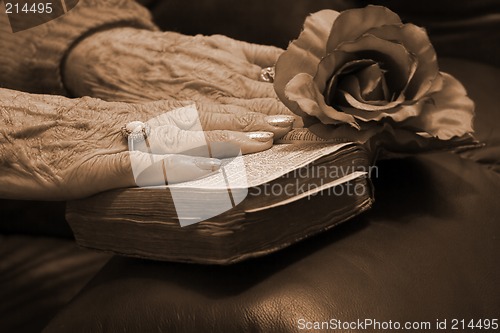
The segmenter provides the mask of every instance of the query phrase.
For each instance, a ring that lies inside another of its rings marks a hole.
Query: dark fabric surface
[[[372,210],[337,228],[272,255],[226,267],[165,263],[119,258],[112,259],[96,277],[47,327],[46,332],[251,332],[298,332],[298,320],[323,321],[335,318],[343,321],[370,318],[382,321],[428,321],[460,319],[498,318],[500,311],[500,267],[500,207],[497,200],[500,187],[500,133],[498,125],[500,118],[500,96],[497,91],[500,84],[500,70],[483,65],[454,60],[443,61],[441,66],[461,79],[477,104],[477,136],[488,145],[460,156],[449,152],[429,154],[411,158],[385,161],[379,164],[379,177],[375,179],[376,203]]]
[[[40,332],[50,320],[95,274],[108,260],[110,256],[105,254],[92,252],[78,248],[74,241],[56,238],[23,236],[19,235],[0,235],[0,332]]]
[[[65,202],[48,202],[34,201],[12,200],[0,199],[0,213],[1,217],[0,224],[0,234],[26,234],[42,236],[52,236],[68,238],[73,238],[71,230],[65,219]]]
[[[404,21],[411,22],[426,28],[439,56],[447,56],[460,57],[500,66],[500,0],[478,0],[470,1],[464,0],[460,1],[454,0],[424,0],[416,1],[382,0],[365,1],[365,4],[372,3],[383,5],[389,7],[400,15]]]
[[[164,30],[173,30],[188,34],[224,34],[234,38],[258,43],[271,44],[286,48],[290,40],[297,38],[307,14],[326,8],[339,11],[357,7],[363,7],[369,4],[377,4],[386,6],[398,13],[405,22],[410,22],[426,28],[440,57],[445,56],[460,57],[500,66],[500,1],[496,0],[434,0],[412,1],[390,0],[296,0],[292,2],[288,0],[257,0],[249,2],[240,2],[236,5],[232,0],[182,0],[155,1],[151,6],[155,22]]]
[[[271,1],[265,0],[243,1],[236,2],[232,0],[165,0],[155,2],[152,6],[153,18],[162,30],[176,31],[187,34],[223,34],[238,39],[264,44],[272,44],[285,48],[290,40],[298,37],[307,14],[326,8],[333,9],[338,11],[361,6],[362,2],[358,0],[296,0],[292,1],[286,0],[275,0]]]

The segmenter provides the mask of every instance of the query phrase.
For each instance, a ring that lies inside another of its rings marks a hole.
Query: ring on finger
[[[151,128],[149,124],[138,121],[131,121],[121,128],[121,132],[122,136],[137,143],[146,140],[151,133]]]
[[[261,70],[260,76],[260,80],[264,82],[272,83],[274,82],[275,74],[275,68],[273,67],[266,67]]]

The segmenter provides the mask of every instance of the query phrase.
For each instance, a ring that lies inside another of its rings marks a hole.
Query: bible
[[[127,256],[158,260],[212,264],[228,264],[273,252],[342,223],[370,208],[373,202],[373,197],[370,179],[372,157],[365,145],[352,142],[333,142],[321,139],[304,129],[294,129],[270,149],[262,152],[224,160],[221,169],[208,177],[174,185],[117,189],[79,200],[72,201],[67,204],[66,217],[80,246]]]

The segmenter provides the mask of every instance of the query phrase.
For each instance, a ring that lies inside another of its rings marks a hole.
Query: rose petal
[[[336,74],[341,70],[342,66],[348,65],[353,59],[353,55],[344,52],[336,51],[332,53],[327,55],[319,62],[315,76],[315,82],[319,90],[325,92],[325,96],[328,92],[325,90],[330,81],[334,79]]]
[[[340,104],[340,102],[345,102],[345,98],[343,98],[344,94],[353,94],[356,99],[360,101],[364,102],[361,96],[361,90],[358,78],[354,75],[347,75],[340,79],[335,94],[334,92],[335,100],[336,104]]]
[[[424,131],[442,140],[448,140],[454,137],[460,137],[468,133],[473,132],[472,123],[474,112],[474,102],[468,97],[465,89],[461,83],[451,75],[441,72],[443,80],[443,89],[430,95],[434,103],[426,103],[420,116],[408,120],[404,125]]]
[[[377,159],[395,158],[400,158],[411,154],[429,151],[439,151],[448,150],[448,151],[463,147],[477,147],[477,143],[472,135],[468,135],[450,140],[441,140],[431,137],[425,133],[416,133],[407,129],[390,127],[383,132],[373,141],[377,142],[377,145],[384,148],[377,157]]]
[[[438,72],[438,74],[436,78],[434,79],[430,88],[427,93],[428,94],[430,95],[431,94],[439,91],[443,89],[444,81],[442,74],[442,72]]]
[[[364,121],[379,121],[385,118],[391,119],[395,122],[402,122],[409,118],[417,116],[421,113],[424,106],[427,101],[423,99],[411,104],[399,104],[391,108],[383,110],[372,110],[368,111],[355,107],[347,107],[343,106],[341,107],[342,111],[352,115],[357,119]]]
[[[368,59],[372,59],[380,63],[381,67],[387,70],[386,77],[390,91],[396,95],[399,95],[407,85],[410,76],[415,68],[414,62],[412,57],[403,45],[384,40],[370,34],[366,34],[351,42],[345,42],[340,45],[338,49],[347,53],[355,53],[358,58]]]
[[[387,125],[375,126],[365,124],[361,124],[361,127],[358,129],[348,126],[344,124],[340,125],[329,125],[321,123],[316,120],[316,122],[308,124],[307,128],[312,132],[318,136],[325,139],[332,140],[337,140],[341,142],[357,142],[364,143],[377,134],[384,131]]]
[[[383,72],[378,65],[375,63],[364,68],[355,73],[342,78],[339,82],[337,96],[340,96],[342,100],[347,102],[347,105],[356,106],[357,103],[360,103],[359,107],[363,110],[379,110],[391,108],[402,102],[404,100],[404,96],[400,95],[396,101],[390,102],[387,101],[388,93]],[[352,99],[356,100],[352,103],[348,101]]]
[[[326,48],[327,53],[331,53],[342,43],[348,41],[352,41],[356,39],[372,28],[387,25],[400,25],[402,23],[398,15],[385,7],[370,5],[364,8],[353,9],[344,11],[339,15],[333,24]]]
[[[436,54],[434,49],[425,30],[412,24],[406,24],[404,25],[394,25],[378,27],[369,31],[368,33],[380,38],[387,40],[396,41],[403,44],[409,52],[415,56],[419,65],[416,69],[415,73],[409,83],[406,93],[407,98],[413,99],[417,100],[427,93],[433,82],[438,75],[439,71]]]
[[[351,127],[343,125],[338,126],[321,124],[316,118],[316,122],[310,122],[307,127],[312,132],[318,136],[325,139],[336,140],[340,142],[345,142],[350,141],[364,143],[373,138],[374,148],[379,147],[385,148],[379,152],[386,156],[391,157],[397,156],[401,157],[403,155],[396,155],[386,154],[387,151],[402,154],[406,154],[422,152],[433,150],[450,149],[461,146],[474,144],[474,138],[470,135],[465,135],[461,137],[445,141],[434,138],[430,138],[406,129],[396,128],[387,123],[381,123],[376,126],[369,124],[361,124],[361,129],[357,130]],[[379,154],[377,158],[381,158]]]
[[[302,115],[306,114],[310,116],[315,116],[322,122],[326,124],[337,124],[340,122],[347,123],[354,127],[359,127],[355,121],[353,116],[338,111],[326,104],[323,96],[314,82],[314,78],[310,75],[306,73],[300,73],[295,76],[287,85],[285,89],[286,98],[296,103],[299,107]]]
[[[288,46],[287,51],[280,56],[275,66],[275,72],[274,87],[278,96],[284,104],[294,112],[298,109],[297,104],[288,100],[285,94],[285,88],[289,81],[299,73],[308,73],[313,76],[316,71],[320,59],[326,55],[326,42],[332,26],[339,14],[338,12],[331,10],[323,10],[310,15],[306,20],[303,30],[299,37]]]
[[[323,92],[325,102],[331,105],[335,105],[335,93],[336,95],[338,81],[341,76],[373,64],[374,60],[358,60],[348,61],[353,56],[344,52],[335,51],[334,53],[327,56],[321,61],[318,67],[318,71],[314,79],[315,82],[319,90]]]
[[[360,94],[361,90],[358,78],[356,77],[355,73],[349,73],[351,74],[343,75],[339,80],[337,90],[340,91],[347,91],[351,92],[357,96],[361,97]]]
[[[384,71],[382,71],[379,65],[376,62],[375,64],[368,66],[358,73],[356,75],[358,79],[361,91],[360,92],[361,97],[365,101],[371,101],[384,100],[388,98],[388,95],[384,92],[388,91],[383,87],[386,86],[384,75]]]
[[[349,105],[360,110],[369,111],[379,111],[386,110],[394,108],[403,102],[405,99],[404,95],[400,95],[396,100],[389,102],[385,101],[373,101],[370,103],[359,101],[348,92],[344,91],[341,91],[341,94],[347,103]],[[347,112],[351,109],[349,108],[344,109],[344,107],[342,104],[341,107],[342,111]]]

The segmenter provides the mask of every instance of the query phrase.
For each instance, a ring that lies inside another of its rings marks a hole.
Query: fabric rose
[[[317,135],[330,138],[341,138],[364,142],[374,135],[388,129],[399,136],[410,133],[419,139],[432,138],[437,141],[446,140],[458,141],[465,136],[471,137],[474,104],[459,81],[450,75],[439,71],[436,54],[424,29],[411,24],[403,24],[397,14],[382,6],[368,6],[364,8],[348,10],[340,13],[330,10],[323,10],[309,16],[298,39],[292,42],[276,63],[275,89],[282,102],[295,113],[303,117],[305,126]]]

